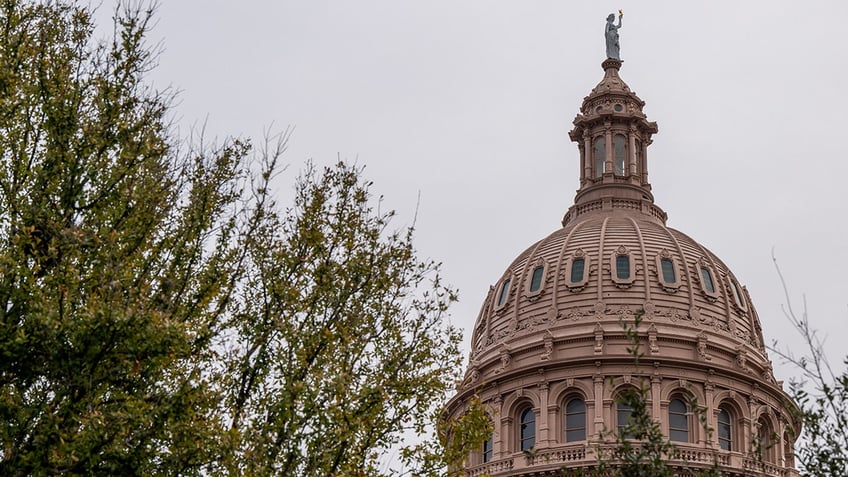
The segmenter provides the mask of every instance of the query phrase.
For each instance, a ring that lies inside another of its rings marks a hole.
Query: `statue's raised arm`
[[[619,10],[619,17],[617,25],[614,24],[615,17],[612,13],[608,15],[605,31],[606,48],[607,58],[620,60],[620,50],[618,29],[622,27],[622,20],[623,14],[621,10]]]

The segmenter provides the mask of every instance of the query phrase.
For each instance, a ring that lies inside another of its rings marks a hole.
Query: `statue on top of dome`
[[[620,29],[622,25],[622,20],[623,14],[622,10],[619,10],[618,23],[616,26],[614,23],[615,15],[611,13],[608,15],[605,30],[606,50],[607,58],[611,59],[620,60],[620,50],[618,29]]]

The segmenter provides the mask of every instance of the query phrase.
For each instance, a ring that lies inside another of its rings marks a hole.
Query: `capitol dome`
[[[666,226],[667,214],[655,204],[648,178],[648,149],[659,128],[642,112],[645,104],[620,77],[621,61],[610,58],[603,62],[604,77],[584,100],[569,136],[579,147],[580,188],[559,229],[527,248],[511,263],[489,289],[472,332],[468,369],[447,411],[459,415],[472,396],[479,396],[489,413],[495,431],[479,451],[468,457],[468,476],[542,475],[564,468],[592,468],[597,462],[597,452],[629,415],[616,398],[624,388],[646,383],[650,413],[678,450],[668,459],[682,468],[710,467],[716,462],[726,475],[796,476],[792,448],[800,429],[792,417],[790,400],[776,379],[763,342],[761,324],[746,288],[716,255],[682,232]],[[638,333],[642,357],[636,364],[625,328],[634,324],[639,317]],[[704,427],[692,403],[703,409]]]

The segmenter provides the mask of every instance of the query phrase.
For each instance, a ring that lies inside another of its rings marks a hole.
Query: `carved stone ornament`
[[[659,354],[660,350],[657,341],[657,329],[654,323],[652,323],[648,330],[649,347],[651,355]]]
[[[707,338],[706,334],[702,331],[697,336],[697,350],[699,359],[703,361],[709,361],[713,358],[707,354]]]
[[[547,330],[544,337],[544,350],[541,356],[541,361],[546,361],[550,359],[553,351],[553,336],[549,329]]]
[[[747,352],[742,345],[737,348],[736,360],[736,364],[739,369],[745,372],[750,373],[751,371],[747,364]]]
[[[595,355],[603,353],[604,341],[604,332],[603,328],[600,323],[596,323],[596,326],[594,331],[595,337],[595,342],[594,351]]]
[[[502,343],[499,355],[500,353],[501,364],[500,368],[495,373],[500,373],[504,371],[509,365],[511,361],[511,355],[509,350],[506,345]]]

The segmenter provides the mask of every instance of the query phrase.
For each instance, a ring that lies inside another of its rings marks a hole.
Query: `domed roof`
[[[643,313],[645,326],[651,326],[658,335],[704,342],[733,354],[743,352],[762,367],[768,367],[760,324],[747,292],[726,265],[714,254],[684,233],[668,227],[655,217],[634,209],[617,208],[588,213],[529,247],[511,263],[495,286],[491,287],[475,325],[472,337],[472,360],[479,360],[500,346],[512,348],[541,343],[546,333],[555,339],[573,335],[593,335],[597,324],[606,332],[621,332],[621,318],[632,318],[637,313]]]
[[[766,355],[760,323],[746,290],[720,258],[685,234],[666,226],[666,213],[655,204],[648,179],[647,149],[658,130],[656,123],[649,122],[642,110],[644,104],[617,74],[622,62],[609,59],[603,62],[604,78],[584,100],[570,136],[580,149],[580,185],[574,203],[562,220],[563,226],[522,252],[489,290],[473,330],[467,384],[474,383],[481,373],[499,373],[498,360],[506,361],[532,348],[586,350],[586,340],[596,340],[601,347],[605,336],[623,335],[622,323],[631,323],[636,315],[642,316],[651,344],[650,354],[657,357],[690,356],[693,361],[712,361],[711,365],[759,375],[765,381],[774,382],[770,363]],[[543,361],[551,351],[541,351]],[[589,354],[586,359],[602,358],[594,354]]]

